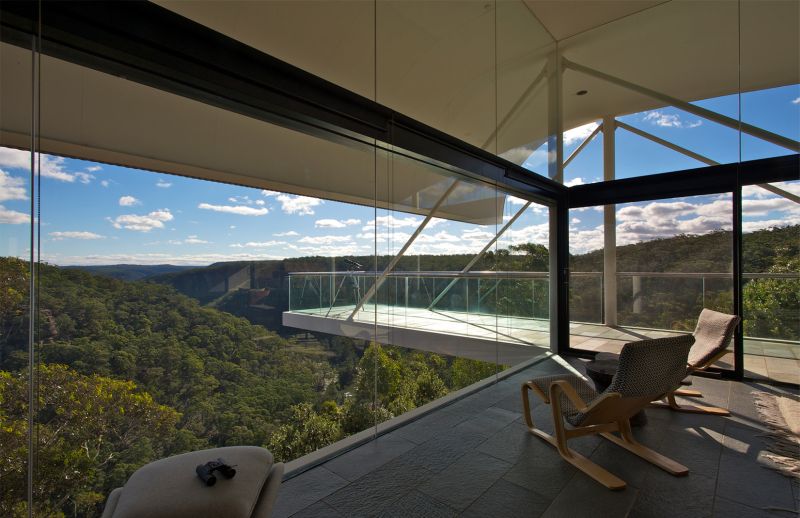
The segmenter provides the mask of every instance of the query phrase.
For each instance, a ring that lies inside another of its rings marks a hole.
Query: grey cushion
[[[694,333],[695,343],[689,354],[688,363],[692,368],[703,368],[721,352],[727,348],[739,321],[740,317],[707,309],[703,309],[698,320]]]
[[[538,377],[529,381],[544,393],[547,398],[545,401],[549,403],[549,389],[551,384],[555,381],[563,380],[568,382],[577,392],[587,405],[598,396],[597,391],[588,383],[583,379],[576,375],[572,374],[562,374],[557,375]],[[583,419],[584,415],[580,413],[573,403],[562,393],[560,397],[561,408],[565,419],[570,423],[577,426]]]
[[[111,514],[103,514],[115,518],[166,518],[212,516],[223,516],[227,518],[252,518],[264,485],[273,467],[273,458],[270,452],[262,448],[250,446],[237,446],[197,451],[174,456],[147,464],[135,472],[122,489]],[[235,477],[227,479],[218,474],[216,485],[208,487],[200,480],[195,471],[196,466],[220,457],[237,469]],[[270,491],[272,502],[277,489],[273,488]],[[113,503],[109,497],[109,504]]]

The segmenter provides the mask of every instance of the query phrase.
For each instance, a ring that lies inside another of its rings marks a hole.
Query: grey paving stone
[[[457,515],[456,511],[444,504],[416,490],[413,490],[393,503],[390,508],[385,510],[377,516],[384,518],[407,518],[411,517],[428,518],[445,518],[454,517]]]
[[[638,489],[629,487],[621,491],[612,491],[581,472],[577,472],[553,501],[546,511],[542,514],[542,518],[574,518],[578,516],[586,516],[610,518],[615,517],[624,517],[631,510],[638,493]]]
[[[510,424],[481,444],[476,450],[513,464],[518,461],[523,451],[531,447],[532,443],[542,441],[528,432],[527,427],[521,422],[517,421]]]
[[[466,452],[476,448],[486,440],[484,436],[473,432],[458,430],[450,430],[407,452],[401,457],[407,462],[424,468],[433,472],[440,472],[448,467]]]
[[[763,452],[764,448],[759,439],[755,436],[758,432],[752,429],[747,429],[736,426],[729,426],[725,434],[739,441],[747,443],[750,447],[745,455],[727,449],[722,455],[720,462],[719,475],[717,487],[717,495],[732,501],[759,508],[774,507],[795,508],[796,504],[790,479],[773,470],[767,468],[759,458],[759,454]]]
[[[417,444],[421,444],[434,437],[444,432],[449,431],[461,422],[469,418],[468,414],[455,413],[451,411],[449,406],[446,409],[438,410],[420,419],[398,429],[394,433],[408,440]]]
[[[721,434],[718,438],[710,435],[710,431],[705,430],[701,425],[695,428],[679,429],[670,427],[667,435],[660,446],[658,452],[688,467],[692,473],[696,473],[711,477],[716,477],[719,469],[719,463],[721,452]]]
[[[273,512],[274,518],[282,518],[290,516],[327,496],[346,485],[348,481],[322,467],[318,466],[295,477],[283,483],[280,488]]]
[[[301,510],[290,517],[292,518],[338,518],[343,516],[334,509],[322,501],[319,501],[306,508]]]
[[[521,414],[512,412],[495,407],[491,407],[475,417],[462,422],[456,426],[456,430],[468,432],[476,433],[488,438],[503,429],[510,423],[516,420]]]
[[[720,497],[714,499],[713,518],[789,518],[791,514],[780,511],[769,511],[752,507]]]
[[[485,492],[462,513],[461,517],[478,518],[505,518],[528,517],[534,518],[540,516],[549,505],[551,500],[529,490],[500,478]]]
[[[402,456],[385,464],[376,470],[353,482],[329,496],[323,501],[347,517],[371,516],[377,514],[390,507],[392,503],[419,484],[424,482],[431,476],[431,472],[416,464],[410,462]]]
[[[637,487],[641,487],[649,473],[659,469],[646,461],[618,446],[608,441],[603,441],[595,450],[590,457],[591,460],[600,466],[626,482],[628,486]]]
[[[324,464],[325,468],[350,481],[355,480],[415,447],[416,444],[398,435],[391,433],[378,438],[377,440],[371,441]]]
[[[638,497],[630,516],[659,518],[674,517],[709,517],[712,513],[715,479],[694,473],[681,477],[676,477],[660,470],[648,476],[644,485],[640,488]]]
[[[562,459],[554,448],[535,437],[531,437],[536,440],[532,442],[520,454],[519,459],[503,477],[506,480],[514,483],[550,499],[555,498],[563,488],[573,477],[577,471],[574,467]]]
[[[426,482],[419,486],[418,490],[458,510],[464,510],[481,495],[484,491],[495,483],[512,466],[508,463],[481,453],[470,453],[464,454],[461,458],[439,474],[433,476]]]

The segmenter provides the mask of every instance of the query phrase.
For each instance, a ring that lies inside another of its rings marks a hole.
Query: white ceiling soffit
[[[125,166],[369,206],[376,204],[381,208],[426,215],[454,180],[440,169],[379,150],[360,144],[348,145],[290,130],[70,63],[45,56],[41,64],[41,148],[43,152]],[[30,106],[18,100],[30,97],[30,51],[2,43],[0,47],[0,145],[22,148],[29,147]],[[480,224],[495,224],[501,221],[504,195],[485,185],[463,181],[458,189],[451,194],[436,213],[438,217]]]
[[[546,76],[535,84],[556,44],[568,60],[688,102],[753,90],[794,84],[800,81],[799,1],[749,0],[738,2],[703,1],[509,0],[501,2],[383,1],[375,3],[327,0],[266,1],[262,2],[165,1],[157,2],[178,13],[470,143],[496,153],[522,157],[547,135],[548,83]],[[564,106],[563,127],[568,130],[608,115],[617,116],[662,107],[666,103],[572,70],[565,70],[563,77]],[[589,94],[577,97],[579,90],[587,90]]]
[[[669,0],[523,0],[553,38],[559,41],[660,4]]]

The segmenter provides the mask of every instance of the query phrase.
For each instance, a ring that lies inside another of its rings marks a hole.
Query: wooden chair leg
[[[687,475],[689,471],[687,467],[639,443],[633,436],[630,425],[630,420],[618,421],[620,432],[620,438],[612,433],[601,433],[603,437],[657,466],[667,472],[675,476],[683,476]]]
[[[523,384],[521,390],[525,421],[531,434],[545,441],[555,448],[563,459],[606,487],[612,490],[621,490],[626,487],[626,483],[598,465],[568,447],[565,429],[559,403],[552,405],[553,419],[556,435],[551,435],[534,426],[531,413],[529,397],[530,386]]]
[[[666,397],[668,403],[656,402],[651,403],[650,406],[654,408],[668,408],[678,412],[715,415],[726,416],[730,416],[730,411],[723,408],[709,406],[679,405],[675,399],[675,393],[668,393]]]
[[[674,391],[675,395],[686,397],[694,397],[698,398],[703,397],[702,393],[698,390],[684,389],[679,389]]]

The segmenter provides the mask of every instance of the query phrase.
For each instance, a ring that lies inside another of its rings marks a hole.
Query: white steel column
[[[616,228],[615,205],[604,205],[604,254],[603,289],[604,324],[608,326],[617,326],[617,289],[616,246]],[[614,116],[605,116],[603,120],[603,147],[604,169],[604,181],[615,180],[615,137],[616,122]]]

